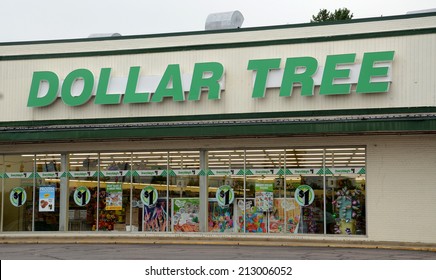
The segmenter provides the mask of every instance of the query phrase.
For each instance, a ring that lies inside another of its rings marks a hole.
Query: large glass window
[[[127,225],[131,219],[132,230],[137,230],[151,232],[164,232],[169,230],[169,214],[170,210],[169,203],[167,177],[168,152],[134,152],[132,156],[132,164],[133,196],[131,208],[126,214]]]
[[[103,203],[104,199],[99,197],[98,186],[99,175],[98,158],[98,153],[76,153],[69,155],[69,170],[68,174],[69,186],[69,197],[68,220],[68,229],[71,231],[85,231],[96,230],[97,220],[97,214],[99,207],[99,202]]]
[[[0,193],[0,222],[1,226],[0,227],[0,231],[4,230],[3,229],[3,214],[4,202],[6,198],[4,192],[4,177],[5,169],[4,160],[4,156],[2,155],[0,155],[0,178],[1,182]],[[18,194],[15,196],[18,197]]]
[[[114,152],[110,153],[100,153],[100,175],[99,196],[101,200],[98,212],[98,230],[107,230],[126,231],[126,222],[130,222],[126,219],[128,208],[130,211],[131,193],[131,153],[119,152]],[[135,226],[138,226],[137,222]]]
[[[33,173],[35,168],[34,163],[35,155],[31,154],[27,155],[4,155],[4,172],[3,177],[5,198],[4,201],[3,224],[3,231],[32,231],[33,227],[34,183]]]
[[[59,231],[60,200],[60,178],[67,175],[61,172],[61,158],[60,154],[36,154],[36,163],[35,184],[35,226],[34,231]]]
[[[200,167],[200,153],[197,151],[169,151],[168,168],[169,187],[171,203],[171,219],[172,231],[177,232],[196,232],[200,231],[200,219],[199,215],[200,209],[200,187],[199,183]]]
[[[260,149],[256,150],[246,150],[245,158],[246,192],[245,232],[255,232],[259,233],[278,232],[283,232],[283,218],[280,208],[284,198],[283,171],[285,159],[285,151],[282,149],[278,150],[272,149]]]
[[[244,150],[225,150],[221,151],[210,151],[208,154],[208,170],[204,173],[208,175],[208,190],[209,194],[208,205],[208,232],[231,232],[236,231],[240,228],[244,229],[244,220],[243,216],[245,211],[244,202]]]
[[[328,219],[327,229],[327,233],[352,235],[356,234],[359,235],[366,234],[365,194],[366,190],[365,186],[366,178],[365,166],[366,160],[365,148],[332,148],[326,150],[326,164],[328,167],[326,170],[326,186],[327,190],[326,194],[327,208],[326,214]]]
[[[0,159],[3,198],[1,208],[3,231],[58,231],[65,223],[69,231],[100,231],[197,232],[204,229],[210,232],[223,232],[366,235],[365,195],[366,191],[366,149],[362,147],[322,147],[317,148],[249,149],[198,151],[153,151],[90,153],[74,153],[65,156],[69,167],[61,167],[61,154],[39,154],[3,155]],[[61,193],[68,186],[68,199]],[[61,205],[61,197],[68,201]]]
[[[286,149],[287,189],[291,202],[289,206],[293,211],[289,211],[288,223],[289,231],[295,233],[324,234],[324,173],[323,169],[324,161],[324,149]]]
[[[209,151],[208,159],[208,187],[209,193],[208,218],[208,230],[219,232],[231,231],[261,233],[329,234],[366,234],[365,205],[365,148],[353,147],[349,148],[252,149],[248,150]],[[223,199],[228,189],[225,185],[230,185],[234,199],[233,205],[220,205],[217,191]]]

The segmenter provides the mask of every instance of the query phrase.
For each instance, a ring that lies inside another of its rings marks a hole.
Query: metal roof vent
[[[244,20],[244,18],[241,12],[236,10],[236,11],[225,12],[219,13],[215,13],[208,15],[207,20],[206,18],[205,30],[213,30],[230,29],[234,29],[239,28],[241,27]]]
[[[123,36],[119,33],[93,33],[95,34],[91,34],[87,37],[90,38],[95,38],[110,37],[114,37]]]
[[[434,9],[429,9],[417,10],[413,11],[409,11],[405,14],[414,14],[427,13],[431,13],[436,12],[436,8],[432,8]]]

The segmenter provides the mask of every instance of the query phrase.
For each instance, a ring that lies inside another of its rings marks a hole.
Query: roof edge
[[[405,19],[429,17],[436,16],[436,12],[430,12],[428,13],[424,13],[410,14],[376,17],[365,18],[337,21],[320,22],[312,23],[303,23],[279,25],[255,27],[240,28],[236,29],[212,30],[189,31],[169,33],[161,33],[141,35],[129,35],[114,37],[83,38],[65,39],[42,40],[32,41],[1,42],[0,43],[0,47],[5,46],[23,45],[46,44],[72,43],[81,42],[111,41],[116,40],[123,40],[142,39],[153,38],[170,37],[213,34],[257,31],[294,28],[309,27],[317,26],[334,25],[349,24],[380,21],[385,21]]]

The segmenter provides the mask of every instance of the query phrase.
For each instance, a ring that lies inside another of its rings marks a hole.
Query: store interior
[[[201,230],[199,214],[204,212],[207,216],[206,232],[222,232],[302,234],[333,234],[366,235],[365,207],[366,157],[366,147],[325,147],[321,148],[245,149],[213,150],[202,153],[198,151],[138,151],[94,153],[0,155],[2,174],[2,196],[1,219],[2,231],[59,231],[62,191],[68,190],[66,205],[62,209],[65,213],[68,231],[108,231],[197,232]],[[300,186],[309,186],[311,204],[300,205],[295,195]],[[224,205],[219,201],[224,185],[231,194]],[[200,205],[200,194],[204,190],[208,198],[208,205]],[[61,162],[68,162],[67,166],[62,166]],[[19,202],[14,198],[20,196]],[[23,193],[26,199],[22,201]]]

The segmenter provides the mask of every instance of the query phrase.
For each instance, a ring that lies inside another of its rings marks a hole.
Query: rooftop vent
[[[114,37],[123,36],[119,33],[93,33],[95,34],[91,34],[87,37],[90,38],[95,38],[110,37]]]
[[[409,11],[405,14],[413,14],[428,13],[436,12],[436,8],[434,8],[432,9],[417,10],[413,11]]]
[[[208,15],[207,20],[206,18],[205,30],[213,30],[232,29],[236,29],[241,27],[244,20],[242,13],[236,10],[236,11],[225,12],[219,13],[215,13]]]

